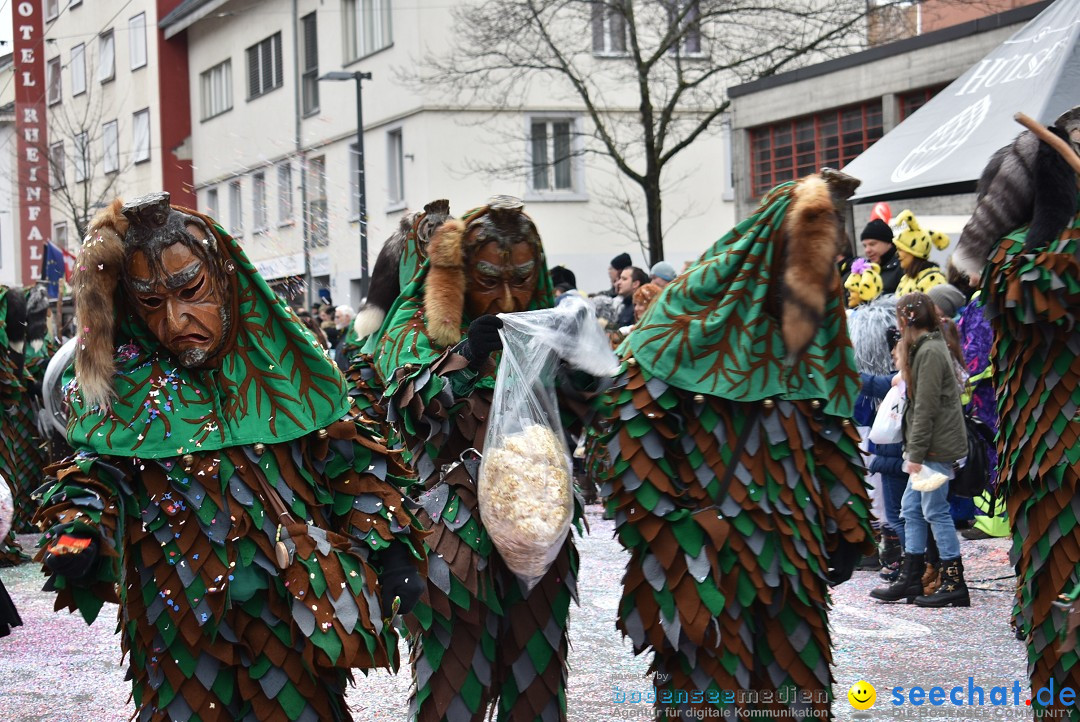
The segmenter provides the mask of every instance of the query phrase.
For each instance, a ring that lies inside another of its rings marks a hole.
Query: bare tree
[[[75,239],[80,240],[85,236],[88,224],[97,210],[109,203],[117,193],[121,177],[133,164],[133,154],[120,152],[120,138],[123,130],[130,134],[131,127],[120,128],[121,120],[105,100],[96,83],[88,82],[84,93],[72,100],[50,106],[48,112],[48,147],[42,147],[39,152],[48,158],[53,209],[60,211],[75,231]]]
[[[525,107],[530,92],[542,87],[546,99],[571,101],[583,108],[587,126],[580,131],[587,139],[564,154],[596,154],[610,158],[620,174],[636,188],[636,198],[622,197],[608,204],[634,217],[622,225],[645,246],[651,264],[664,259],[664,187],[671,162],[718,125],[717,120],[730,108],[725,88],[866,48],[866,16],[898,3],[861,0],[480,0],[454,9],[454,44],[446,52],[426,55],[413,69],[399,71],[401,77],[422,92],[445,92],[470,107],[490,108],[493,113]],[[505,160],[485,164],[489,172],[506,175],[529,173],[526,161],[509,152]],[[635,212],[644,205],[644,224],[639,223]]]

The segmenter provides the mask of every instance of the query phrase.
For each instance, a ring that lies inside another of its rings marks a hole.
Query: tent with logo
[[[1048,126],[1065,111],[1080,103],[1080,0],[1058,0],[1020,30],[842,169],[863,181],[853,201],[863,203],[881,200],[947,195],[974,191],[975,184],[991,155],[1024,129],[1012,119],[1015,112],[1023,112]]]

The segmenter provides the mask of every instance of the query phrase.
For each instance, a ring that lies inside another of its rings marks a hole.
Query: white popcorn
[[[522,432],[502,438],[500,447],[485,449],[478,498],[485,527],[508,567],[530,587],[542,578],[557,554],[567,533],[573,508],[571,475],[563,446],[550,429],[539,425],[531,425]]]

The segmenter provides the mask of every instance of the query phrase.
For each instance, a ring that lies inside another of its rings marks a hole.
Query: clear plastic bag
[[[556,308],[512,314],[499,314],[505,325],[500,333],[504,346],[500,360],[478,482],[478,502],[483,523],[501,557],[529,591],[542,578],[557,555],[569,531],[573,510],[572,466],[559,413],[554,382],[559,361],[597,377],[613,376],[619,365],[589,303],[577,298],[565,301]]]

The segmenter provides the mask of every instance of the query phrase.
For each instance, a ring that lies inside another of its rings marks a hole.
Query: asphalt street
[[[903,604],[882,605],[867,597],[868,590],[881,583],[874,572],[861,572],[834,591],[831,621],[834,642],[835,716],[836,720],[1031,720],[1024,648],[1013,636],[1009,623],[1013,584],[1008,563],[1008,540],[961,541],[972,592],[972,607],[965,609],[929,610]],[[114,610],[106,607],[93,627],[65,612],[53,612],[53,595],[40,591],[44,579],[35,563],[0,570],[0,574],[25,622],[0,643],[0,720],[7,722],[123,722],[133,713],[121,664]],[[603,519],[599,505],[587,509],[591,533],[579,540],[581,555],[580,606],[572,609],[569,708],[571,722],[605,722],[622,719],[651,719],[647,704],[616,701],[616,686],[621,694],[648,689],[646,657],[635,657],[614,626],[625,554],[612,536],[613,524]],[[359,679],[347,698],[356,720],[405,721],[409,681],[407,667],[402,674],[375,673]],[[960,697],[967,703],[968,686],[983,688],[985,704],[981,707],[921,704],[895,705],[894,687],[902,687],[905,696],[915,685],[923,689],[964,687]],[[865,712],[856,711],[848,700],[848,688],[861,679],[876,687],[877,703]],[[995,686],[1008,687],[1009,705],[991,706],[990,694]],[[1018,705],[1011,704],[1014,682],[1021,688]],[[23,537],[24,547],[33,547],[33,537]]]

